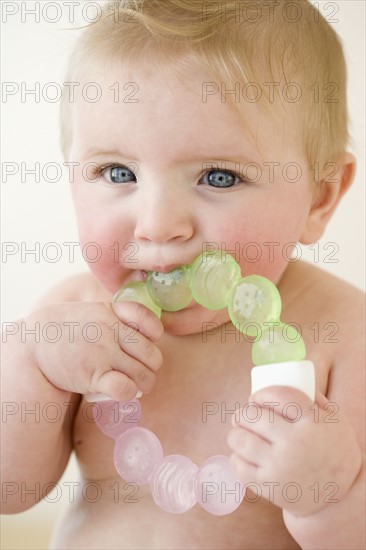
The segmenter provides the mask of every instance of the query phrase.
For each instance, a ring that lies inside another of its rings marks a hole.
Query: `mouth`
[[[145,270],[135,270],[138,275],[138,280],[145,281],[146,281],[149,272],[168,273],[182,266],[181,264],[172,264],[164,266],[158,265],[154,265],[149,271]]]
[[[173,270],[183,266],[180,264],[169,264],[165,265],[153,265],[151,271],[162,273],[168,273]]]
[[[181,274],[177,267],[182,267],[181,265],[177,266],[168,265],[162,266],[154,265],[153,267],[159,267],[159,271],[156,270],[138,269],[133,270],[130,275],[129,280],[125,281],[125,285],[134,282],[147,284],[148,291],[154,303],[161,308],[162,313],[175,313],[179,311],[192,308],[197,304],[192,295],[188,285],[188,275],[185,270]]]
[[[160,270],[154,269],[148,271],[146,270],[134,270],[133,273],[133,280],[139,281],[146,282],[148,275],[149,272],[152,271],[162,273],[168,273],[172,269],[168,269],[164,268],[166,269],[158,269]]]

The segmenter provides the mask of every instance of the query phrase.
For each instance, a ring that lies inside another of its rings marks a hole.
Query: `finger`
[[[111,367],[115,370],[126,375],[126,376],[130,378],[143,393],[150,393],[156,382],[156,376],[152,369],[133,357],[123,352],[121,353],[115,353],[110,363]]]
[[[234,453],[234,454],[230,455],[230,465],[235,476],[240,480],[247,483],[250,482],[255,482],[257,479],[259,467],[247,462]]]
[[[254,433],[239,427],[240,428],[234,428],[228,432],[227,442],[232,451],[248,463],[257,466],[265,460],[268,460],[272,445],[269,441]]]
[[[132,400],[136,395],[137,391],[137,387],[134,381],[125,375],[115,370],[110,370],[101,374],[100,378],[93,380],[93,384],[90,389],[90,393],[102,393],[117,401],[126,402]]]
[[[256,434],[271,443],[273,443],[283,431],[282,425],[283,423],[283,418],[274,412],[276,404],[271,401],[271,406],[261,406],[254,402],[246,404],[246,406],[235,413],[232,418],[232,425],[235,427],[240,427]]]
[[[274,410],[275,414],[281,415],[289,421],[297,421],[302,417],[309,416],[311,413],[311,408],[313,404],[309,397],[303,392],[297,389],[283,386],[272,386],[261,390],[250,396],[249,401],[251,403],[255,403],[261,407],[266,407]]]
[[[317,403],[320,408],[324,409],[330,402],[326,396],[318,389],[316,391],[315,399],[315,403]]]
[[[155,372],[163,365],[163,357],[159,348],[145,336],[139,332],[133,331],[128,334],[128,336],[123,337],[122,332],[120,334],[119,344],[123,352],[146,366]]]
[[[154,313],[143,305],[136,302],[129,302],[117,302],[111,304],[113,311],[120,321],[121,321],[125,324],[131,324],[141,333],[154,342],[159,340],[162,336],[164,331],[162,323]]]

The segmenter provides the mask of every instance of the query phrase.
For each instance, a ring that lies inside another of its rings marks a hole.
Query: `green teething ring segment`
[[[241,276],[240,266],[229,253],[218,251],[201,253],[189,266],[181,266],[167,273],[149,272],[146,282],[132,282],[121,288],[114,296],[114,301],[136,301],[146,306],[160,318],[162,309],[166,311],[178,311],[186,307],[193,299],[199,304],[208,309],[217,310],[227,307],[231,322],[241,332],[247,336],[255,338],[252,350],[252,360],[255,365],[297,360],[303,360],[306,355],[305,345],[301,336],[295,328],[280,321],[280,317],[282,305],[279,293],[275,285],[267,278],[257,275]]]

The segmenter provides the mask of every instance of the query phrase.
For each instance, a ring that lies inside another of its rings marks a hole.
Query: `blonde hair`
[[[309,166],[317,164],[321,175],[327,163],[337,160],[344,154],[348,141],[346,91],[346,69],[341,43],[334,30],[308,0],[261,0],[257,1],[231,0],[216,2],[201,0],[120,0],[105,2],[102,16],[97,22],[87,26],[76,41],[70,60],[66,81],[72,82],[99,60],[112,61],[118,58],[136,62],[147,59],[157,65],[172,62],[178,72],[188,60],[197,62],[231,90],[239,83],[245,87],[248,102],[255,102],[259,90],[262,102],[273,116],[295,114],[295,121],[301,130],[301,137]],[[68,157],[72,137],[68,102],[63,94],[61,106],[61,146],[64,156]],[[243,114],[243,101],[235,102],[230,93],[227,99]]]

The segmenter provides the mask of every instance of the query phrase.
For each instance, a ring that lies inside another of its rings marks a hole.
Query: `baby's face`
[[[143,271],[153,270],[168,271],[177,265],[190,264],[203,249],[221,248],[230,251],[241,266],[243,276],[257,272],[277,283],[287,266],[293,244],[300,239],[311,204],[309,171],[300,141],[287,116],[279,126],[271,121],[260,103],[245,103],[246,121],[241,119],[221,92],[205,96],[202,90],[212,90],[216,79],[199,68],[187,69],[184,78],[178,79],[173,68],[166,67],[164,74],[151,67],[130,67],[125,63],[108,70],[102,70],[88,80],[99,82],[102,92],[102,98],[94,104],[80,99],[74,106],[72,123],[73,139],[69,160],[78,163],[72,188],[84,256],[89,256],[91,269],[104,286],[112,293],[128,282],[145,279]],[[194,332],[201,330],[203,321],[228,321],[226,310],[213,312],[195,305],[181,312],[164,314],[163,323],[175,333]],[[100,175],[95,176],[95,165],[102,166]],[[99,255],[95,246],[85,247],[86,243],[98,243]],[[247,131],[249,121],[252,132]]]

